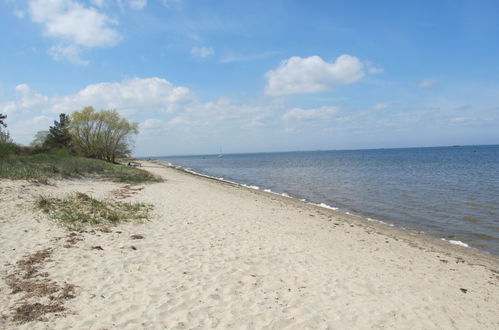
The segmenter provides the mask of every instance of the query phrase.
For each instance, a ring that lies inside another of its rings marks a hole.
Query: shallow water
[[[437,237],[462,242],[499,256],[499,145],[484,146],[392,149],[245,154],[224,155],[221,159],[215,155],[205,156],[162,157],[157,160],[171,163],[201,173],[286,194],[315,203],[322,203],[356,215],[381,221],[411,230],[424,232]]]

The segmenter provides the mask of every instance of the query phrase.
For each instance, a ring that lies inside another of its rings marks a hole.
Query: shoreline
[[[404,233],[409,233],[412,235],[417,235],[438,241],[446,242],[446,244],[460,247],[468,249],[499,259],[499,255],[496,255],[486,250],[477,248],[459,240],[447,239],[443,237],[439,237],[430,233],[406,228],[398,224],[389,223],[382,220],[374,219],[361,215],[353,214],[348,211],[340,211],[339,208],[328,205],[324,203],[317,203],[291,196],[285,193],[279,193],[275,192],[270,189],[261,189],[260,187],[237,182],[197,172],[169,162],[163,162],[157,159],[153,159],[148,161],[150,162],[203,178],[253,190],[282,197],[307,204],[336,212],[341,216],[346,216],[359,219],[366,222],[379,224],[385,227],[395,228]]]
[[[189,328],[315,328],[495,328],[499,323],[499,260],[491,255],[361,219],[294,199],[196,175],[161,164],[143,161],[143,169],[164,178],[165,182],[133,186],[87,179],[57,181],[48,186],[21,181],[0,180],[0,193],[6,212],[0,215],[0,235],[4,250],[0,260],[3,265],[0,281],[0,327],[8,329],[101,328],[116,329],[158,328],[184,329]],[[33,210],[32,204],[37,196],[64,196],[78,191],[100,199],[153,204],[152,219],[143,223],[124,223],[105,231],[95,230],[69,232],[48,219],[45,214]],[[19,302],[20,294],[12,294],[6,285],[5,277],[25,255],[51,248],[51,255],[39,271],[61,286],[66,282],[74,287],[74,298],[66,302],[67,312],[46,315],[47,320],[18,324],[11,320],[10,313]],[[66,247],[69,236],[74,242]]]

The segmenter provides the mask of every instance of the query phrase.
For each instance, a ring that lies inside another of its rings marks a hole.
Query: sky
[[[116,109],[124,117],[139,124],[140,133],[135,137],[134,156],[197,154],[229,153],[486,144],[499,144],[499,1],[473,0],[390,1],[206,0],[0,0],[0,113],[7,114],[8,131],[16,142],[29,145],[37,131],[47,130],[60,113],[69,114],[88,105],[98,109]]]

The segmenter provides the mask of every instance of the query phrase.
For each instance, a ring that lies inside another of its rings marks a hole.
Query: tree
[[[6,122],[5,124],[5,120],[7,117],[8,116],[1,113],[0,114],[0,126],[7,127]]]
[[[133,135],[138,133],[138,124],[121,117],[116,110],[102,110],[98,112],[91,107],[86,107],[80,111],[76,111],[71,115],[70,130],[73,140],[74,146],[77,152],[84,156],[106,160],[114,163],[117,157],[125,156],[130,154]]]
[[[71,135],[69,131],[70,120],[69,116],[68,116],[63,113],[59,114],[59,121],[54,121],[54,125],[49,127],[49,131],[43,143],[43,147],[54,150],[67,149],[69,150],[71,147]]]
[[[45,131],[38,131],[35,135],[35,136],[33,140],[30,144],[31,147],[34,148],[40,149],[43,148],[49,134],[49,131],[43,130]]]

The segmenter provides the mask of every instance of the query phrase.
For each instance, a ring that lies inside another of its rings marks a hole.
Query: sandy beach
[[[398,329],[499,329],[499,262],[497,257],[421,235],[374,223],[288,198],[197,176],[150,162],[143,162],[143,168],[165,178],[165,182],[133,186],[87,179],[54,181],[49,186],[23,181],[0,180],[0,239],[2,251],[0,258],[0,328],[11,329],[301,329],[387,328]],[[89,230],[71,233],[34,208],[34,201],[40,196],[65,196],[78,190],[96,198],[125,201],[138,201],[154,205],[150,221],[121,224],[108,230]],[[22,293],[13,293],[7,283],[9,276],[19,270],[19,261],[39,251],[49,251],[38,271],[60,287],[71,286],[70,297],[64,301],[65,311],[46,314],[47,321],[20,323],[12,320],[12,311],[23,301]]]

